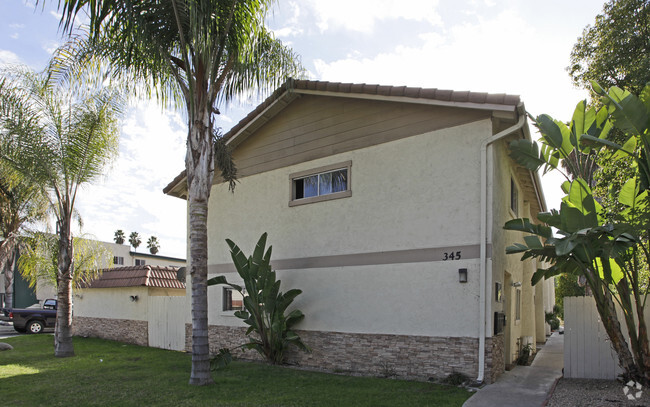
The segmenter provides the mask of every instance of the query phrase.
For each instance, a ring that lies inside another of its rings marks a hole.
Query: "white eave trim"
[[[517,106],[513,105],[495,104],[467,102],[444,101],[440,100],[423,98],[417,98],[401,96],[389,96],[372,94],[354,93],[339,92],[319,91],[299,89],[295,89],[291,91],[295,93],[314,95],[339,97],[359,99],[377,100],[386,101],[418,104],[461,108],[494,111],[501,111],[515,113]]]

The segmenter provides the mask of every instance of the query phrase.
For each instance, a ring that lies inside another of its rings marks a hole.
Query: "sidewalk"
[[[556,379],[562,376],[564,335],[560,335],[556,332],[552,334],[536,356],[531,366],[516,366],[513,370],[505,372],[494,384],[485,386],[464,403],[462,407],[490,407],[494,406],[505,407],[522,407],[531,406],[538,407],[543,405]]]

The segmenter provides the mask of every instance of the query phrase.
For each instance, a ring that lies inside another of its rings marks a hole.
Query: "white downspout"
[[[526,124],[526,118],[525,109],[523,103],[519,103],[516,109],[519,114],[519,118],[516,124],[484,140],[481,145],[481,165],[480,169],[481,173],[480,204],[480,269],[479,278],[480,282],[479,303],[480,310],[479,313],[479,364],[477,382],[482,383],[484,379],[485,369],[485,349],[486,327],[486,305],[487,301],[491,301],[491,296],[486,296],[487,250],[487,229],[488,231],[487,218],[488,208],[487,189],[493,174],[488,174],[487,170],[489,157],[488,154],[488,146],[498,140],[520,130]]]

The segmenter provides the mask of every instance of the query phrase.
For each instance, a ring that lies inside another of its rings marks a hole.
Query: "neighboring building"
[[[156,266],[181,267],[185,267],[185,259],[178,258],[133,251],[129,245],[98,241],[101,244],[113,255],[109,257],[109,262],[101,265],[106,268],[122,266],[140,266],[149,265]],[[18,261],[16,261],[16,269],[14,273],[14,301],[13,308],[25,307],[42,301],[48,298],[57,298],[56,287],[52,286],[49,282],[38,283],[35,288],[30,288],[20,274],[17,267]],[[0,275],[0,281],[2,284],[0,287],[0,293],[4,293],[4,275]],[[12,306],[7,304],[8,308]]]
[[[74,317],[73,326],[75,335],[97,337],[141,345],[169,349],[182,350],[184,346],[184,326],[176,322],[184,320],[185,310],[185,284],[177,279],[178,268],[152,265],[117,267],[102,270],[101,276],[90,283],[87,287],[76,289],[74,296]]]
[[[176,267],[184,267],[186,262],[185,259],[149,254],[151,253],[139,252],[131,250],[131,246],[124,244],[119,244],[107,242],[101,242],[113,255],[113,264],[115,267],[122,266],[133,266],[150,265]]]
[[[504,371],[504,365],[513,363],[521,346],[545,341],[544,310],[551,310],[554,298],[551,280],[532,287],[530,283],[537,262],[506,255],[504,247],[522,239],[522,234],[503,230],[504,222],[517,217],[534,217],[546,208],[538,175],[517,166],[508,156],[508,141],[530,137],[524,106],[518,96],[400,87],[290,80],[224,136],[232,149],[240,180],[233,195],[217,178],[211,192],[208,223],[208,277],[225,274],[230,282],[238,282],[224,238],[230,238],[249,255],[262,232],[268,232],[273,249],[272,263],[285,290],[296,287],[304,291],[293,303],[306,314],[298,332],[314,353],[291,352],[289,361],[305,366],[371,374],[389,370],[402,377],[443,377],[455,371],[489,383]],[[209,287],[211,350],[245,343],[243,323],[233,315],[236,298],[225,287]],[[186,199],[186,181],[184,172],[165,188],[165,193]],[[191,326],[186,318],[186,337],[191,340]]]

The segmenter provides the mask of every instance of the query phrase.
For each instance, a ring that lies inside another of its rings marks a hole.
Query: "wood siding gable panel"
[[[240,177],[246,176],[379,144],[436,130],[453,127],[490,118],[490,112],[475,110],[401,103],[338,98],[306,95],[297,99],[238,146],[233,153]]]

